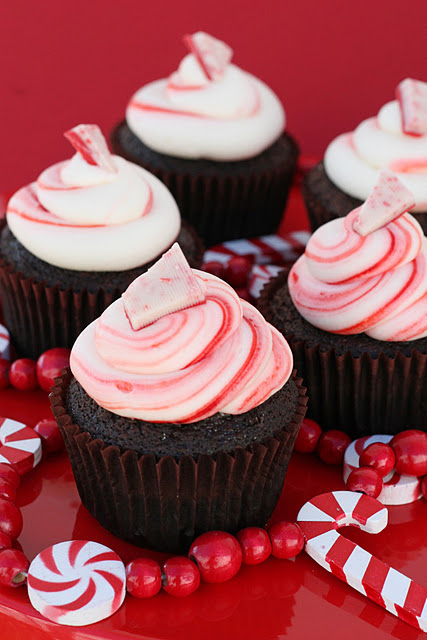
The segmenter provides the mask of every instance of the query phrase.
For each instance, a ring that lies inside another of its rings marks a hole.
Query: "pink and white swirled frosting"
[[[388,341],[411,341],[427,336],[427,241],[419,224],[411,214],[405,213],[385,226],[364,237],[354,231],[353,226],[361,208],[357,208],[346,216],[327,223],[318,229],[310,238],[304,255],[300,257],[291,270],[288,279],[289,290],[293,301],[300,314],[311,324],[325,331],[340,334],[356,334],[364,332],[374,339]]]
[[[36,182],[24,187],[12,196],[7,208],[7,222],[12,232],[25,248],[40,259],[57,267],[82,271],[121,271],[134,268],[151,261],[173,243],[179,233],[181,221],[178,208],[171,194],[159,180],[147,171],[117,156],[110,156],[116,171],[108,171],[89,163],[77,152],[70,160],[58,163],[43,171]]]
[[[127,107],[126,116],[127,123],[132,132],[151,148],[161,153],[184,158],[203,158],[218,161],[236,161],[256,156],[276,141],[285,128],[285,113],[282,105],[273,91],[257,78],[228,62],[223,70],[212,78],[208,78],[194,53],[189,53],[181,62],[177,71],[168,78],[159,80],[146,85],[133,95]],[[200,32],[194,35],[216,40]]]
[[[264,402],[287,382],[292,372],[293,360],[289,346],[283,337],[252,305],[240,299],[230,286],[214,276],[197,270],[192,270],[205,290],[206,302],[166,315],[150,325],[136,331],[132,328],[124,310],[123,299],[114,302],[100,317],[82,332],[72,350],[70,364],[74,376],[97,404],[118,415],[154,422],[190,423],[204,419],[216,413],[237,414],[246,412]]]
[[[403,131],[401,108],[397,99],[384,105],[380,110],[377,116],[366,119],[353,132],[342,134],[332,141],[326,151],[324,159],[325,171],[332,182],[343,191],[353,197],[365,201],[377,181],[379,172],[385,168],[392,170],[406,187],[414,194],[415,204],[413,212],[427,211],[427,135],[412,135]]]

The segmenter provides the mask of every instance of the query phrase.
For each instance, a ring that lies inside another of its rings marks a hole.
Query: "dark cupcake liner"
[[[349,351],[338,354],[334,348],[326,349],[294,336],[289,333],[284,333],[294,355],[294,366],[303,378],[309,398],[307,415],[319,423],[323,429],[339,429],[345,431],[353,438],[381,433],[395,434],[405,429],[415,428],[427,431],[427,356],[414,348],[409,356],[397,351],[394,357],[381,353],[376,358],[367,353],[355,356]],[[257,307],[266,318],[271,321],[270,301],[277,290],[285,282],[286,274],[282,273],[265,285],[257,302]]]
[[[302,184],[302,193],[307,211],[311,229],[313,232],[322,225],[336,218],[346,216],[349,212],[363,204],[361,200],[352,197],[345,193],[331,182],[327,176],[323,167],[323,163],[319,163],[305,177]],[[427,233],[427,212],[417,212],[412,214],[422,227],[425,234]]]
[[[257,168],[252,160],[250,169],[246,169],[245,161],[226,164],[234,166],[228,171],[197,171],[197,161],[193,161],[192,170],[178,169],[164,162],[165,155],[156,163],[158,154],[151,153],[144,161],[120,142],[120,129],[127,125],[120,123],[112,132],[111,140],[114,151],[129,160],[141,165],[160,179],[170,190],[176,200],[182,216],[192,224],[207,246],[211,246],[230,239],[245,238],[275,233],[281,221],[296,168],[299,151],[297,143],[290,135],[284,134],[283,139],[287,142],[279,163],[276,156],[270,166],[264,161]]]
[[[52,409],[64,439],[82,502],[92,515],[110,532],[137,545],[175,553],[186,552],[195,537],[206,531],[218,529],[234,533],[247,525],[264,526],[273,512],[281,492],[289,460],[299,428],[306,412],[307,396],[301,380],[292,374],[298,389],[298,403],[294,414],[274,436],[228,453],[219,451],[216,455],[183,456],[177,459],[171,456],[156,457],[150,454],[139,456],[132,449],[121,453],[118,447],[105,444],[101,439],[95,439],[79,425],[74,424],[65,407],[65,393],[72,375],[68,369],[58,378],[50,396]]]

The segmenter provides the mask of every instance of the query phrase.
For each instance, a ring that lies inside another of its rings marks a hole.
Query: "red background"
[[[270,0],[255,3],[250,0],[162,0],[155,2],[139,0],[3,0],[0,4],[0,58],[2,67],[0,89],[0,190],[8,191],[30,181],[47,165],[70,155],[70,147],[62,137],[63,131],[80,122],[98,122],[106,133],[124,113],[125,105],[132,92],[148,81],[167,75],[174,69],[185,52],[181,40],[183,33],[203,29],[227,41],[235,49],[235,62],[264,80],[278,93],[286,108],[289,129],[298,139],[305,154],[321,154],[332,137],[355,126],[361,119],[377,112],[382,104],[392,98],[396,84],[406,76],[427,80],[427,0],[356,0]]]

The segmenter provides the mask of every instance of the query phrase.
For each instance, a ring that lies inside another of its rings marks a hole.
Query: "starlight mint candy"
[[[79,336],[71,352],[70,365],[74,378],[66,372],[51,393],[52,408],[68,450],[79,491],[85,506],[114,534],[138,544],[175,552],[186,551],[198,533],[218,529],[232,532],[250,526],[260,526],[268,520],[278,500],[296,435],[305,413],[306,394],[293,370],[293,356],[286,341],[251,304],[239,298],[231,286],[213,275],[190,268],[175,245]],[[81,473],[86,468],[97,468],[97,473]]]

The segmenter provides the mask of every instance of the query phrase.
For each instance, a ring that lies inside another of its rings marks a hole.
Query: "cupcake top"
[[[198,32],[183,39],[190,53],[184,57],[177,70],[167,78],[150,83],[137,91],[130,100],[126,112],[127,123],[132,132],[149,147],[158,152],[178,157],[219,161],[235,161],[253,157],[261,153],[278,139],[285,127],[285,114],[279,99],[263,82],[231,63],[233,52],[226,44],[202,32]]]
[[[364,204],[347,215],[324,224],[310,238],[305,252],[292,267],[288,280],[289,291],[296,308],[309,323],[325,331],[338,334],[353,334],[364,333],[375,339],[385,341],[413,341],[427,336],[427,240],[418,222],[407,211],[413,207],[414,199],[412,193],[387,169],[380,174],[377,184]]]
[[[173,197],[160,181],[144,169],[110,153],[100,130],[96,125],[80,125],[64,134],[77,151],[71,159],[56,164],[43,171],[36,181],[22,188],[11,197],[7,209],[7,222],[12,232],[25,248],[40,259],[57,267],[82,271],[122,271],[138,267],[151,261],[172,244],[178,235],[181,225],[179,211]]]
[[[286,383],[292,373],[293,359],[289,346],[280,333],[264,320],[263,316],[250,304],[240,299],[230,286],[215,276],[190,268],[176,243],[152,268],[133,282],[125,293],[79,336],[72,350],[70,364],[73,375],[98,405],[118,415],[159,423],[188,423],[200,421],[219,412],[227,414],[242,414],[263,403]]]
[[[376,117],[365,119],[353,132],[340,135],[327,148],[324,160],[325,171],[332,182],[348,195],[365,201],[376,183],[379,172],[385,168],[391,169],[414,195],[415,203],[412,210],[416,212],[427,211],[427,83],[408,78],[400,83],[396,90],[396,99],[383,106]]]

